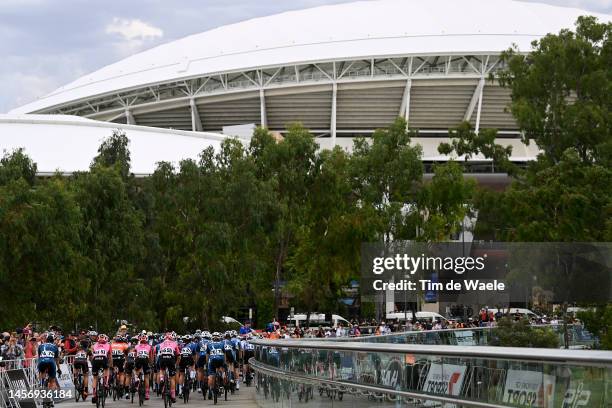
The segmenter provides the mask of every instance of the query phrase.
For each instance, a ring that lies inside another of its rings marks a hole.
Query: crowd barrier
[[[484,346],[432,345],[381,343],[354,341],[255,340],[256,352],[251,362],[257,374],[257,401],[264,408],[284,408],[298,403],[325,404],[351,407],[370,406],[373,401],[389,401],[408,406],[540,407],[544,408],[595,407],[612,407],[612,352],[602,351],[496,347]]]
[[[0,369],[0,406],[10,408],[37,408],[41,406],[42,398],[34,398],[37,390],[41,392],[42,388],[38,379],[36,358],[29,359],[9,360],[3,360]],[[57,398],[54,402],[59,402],[74,397],[74,386],[72,372],[72,368],[74,360],[74,356],[67,356],[62,359],[60,366],[62,374],[57,377],[60,389],[66,391],[61,394],[65,398]],[[59,392],[56,396],[60,396]]]

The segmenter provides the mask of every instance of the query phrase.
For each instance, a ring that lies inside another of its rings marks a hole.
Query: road
[[[228,396],[228,401],[220,400],[216,406],[220,408],[253,408],[257,407],[255,400],[255,387],[245,387],[243,384],[242,388],[233,395]],[[193,408],[206,407],[214,407],[213,400],[204,400],[201,394],[196,393],[192,393],[189,403],[185,405],[182,400],[177,400],[177,402],[173,407],[179,408],[184,406]],[[55,408],[80,408],[93,407],[90,396],[86,402],[75,403],[74,401],[57,403]],[[133,405],[128,400],[114,401],[110,398],[106,400],[106,407],[112,408],[129,407],[138,407],[137,400]],[[163,402],[161,398],[151,395],[151,399],[143,405],[150,408],[163,407]]]

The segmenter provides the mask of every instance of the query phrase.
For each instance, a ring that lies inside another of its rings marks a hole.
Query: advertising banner
[[[425,381],[423,385],[423,391],[432,394],[436,394],[450,396],[458,396],[461,390],[465,375],[466,370],[466,366],[461,365],[445,364],[432,363],[429,370]],[[425,406],[439,405],[439,403],[429,401],[425,403]],[[445,404],[444,407],[449,408],[454,406],[454,404]]]
[[[544,374],[540,372],[521,370],[508,370],[505,385],[503,402],[520,407],[529,407],[552,408],[554,400],[555,376]]]

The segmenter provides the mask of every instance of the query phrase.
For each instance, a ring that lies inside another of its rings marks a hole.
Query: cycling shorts
[[[113,358],[113,366],[118,368],[118,372],[121,373],[125,372],[124,371],[124,368],[125,358]]]
[[[135,368],[138,370],[142,369],[145,375],[148,375],[150,372],[149,358],[137,358],[135,362]]]
[[[209,360],[208,367],[208,373],[209,375],[213,375],[216,373],[216,369],[224,367],[225,369],[226,365],[222,358],[214,358]]]
[[[100,369],[101,369],[105,370],[109,368],[108,359],[107,357],[97,356],[95,356],[92,361],[92,372],[94,376],[97,376]]]
[[[40,361],[38,364],[38,369],[39,373],[41,373],[45,371],[47,371],[48,375],[48,379],[54,379],[57,377],[56,366],[55,361],[50,360],[52,361]]]
[[[226,351],[225,354],[225,360],[227,364],[234,364],[236,360],[234,351]]]
[[[84,374],[87,374],[89,371],[89,367],[87,361],[88,360],[75,360],[73,366],[75,371],[81,369]]]
[[[160,371],[164,369],[167,369],[169,377],[170,376],[171,377],[175,376],[176,372],[176,360],[173,356],[170,356],[166,357],[161,357],[159,360],[159,365]]]
[[[132,359],[128,360],[126,360],[125,367],[125,373],[129,375],[131,375],[133,370],[135,366],[135,361]]]
[[[206,356],[204,355],[199,355],[197,360],[196,363],[196,367],[200,369],[202,369],[206,368]]]
[[[181,357],[179,364],[179,369],[183,370],[184,369],[187,367],[190,367],[194,365],[194,361],[193,357],[189,356],[190,357]]]

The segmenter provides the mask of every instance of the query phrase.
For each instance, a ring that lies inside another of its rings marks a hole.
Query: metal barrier
[[[606,407],[612,405],[612,352],[602,351],[494,347],[464,347],[460,346],[375,343],[347,341],[255,340],[256,352],[252,364],[257,373],[258,401],[261,406],[281,406],[304,400],[306,395],[318,405],[315,388],[304,388],[303,384],[317,388],[319,397],[327,399],[334,404],[348,403],[342,396],[350,396],[350,406],[367,404],[373,400],[387,400],[410,406],[465,406],[488,407],[512,406],[555,407]]]
[[[10,389],[14,392],[18,390],[28,389],[35,390],[43,390],[38,378],[37,367],[37,358],[31,358],[29,359],[3,360],[0,369],[0,407],[21,408],[28,406],[38,406],[39,401],[32,401],[15,398],[11,398]],[[58,380],[60,384],[60,389],[74,389],[73,381],[72,368],[74,361],[74,356],[65,356],[62,360],[61,365],[62,377],[58,376]],[[20,379],[22,376],[25,384],[20,383],[14,387],[10,387],[16,382],[10,381],[9,377],[14,374],[19,374]],[[72,398],[72,392],[66,398]]]
[[[496,326],[490,327],[480,327],[456,329],[426,330],[428,331],[407,331],[375,336],[326,338],[326,340],[333,341],[351,341],[373,343],[416,344],[441,345],[454,345],[473,346],[494,345]],[[568,348],[589,348],[593,346],[595,342],[595,338],[580,325],[567,325],[567,336]],[[535,325],[531,327],[552,329],[557,335],[560,347],[564,348],[566,339],[565,332],[563,325]],[[321,339],[312,338],[307,340],[319,340]]]

